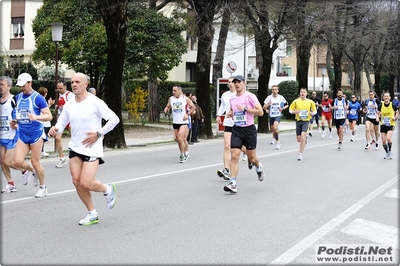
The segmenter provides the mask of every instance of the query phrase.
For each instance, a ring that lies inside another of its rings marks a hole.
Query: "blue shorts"
[[[282,116],[277,116],[279,117],[270,117],[269,122],[270,120],[270,126],[272,126],[273,125],[275,121],[279,123],[280,123],[281,117]]]
[[[0,146],[4,146],[6,149],[7,150],[15,148],[16,144],[18,140],[18,136],[16,133],[14,139],[0,139]]]
[[[28,144],[29,145],[37,143],[41,138],[43,138],[45,143],[48,140],[46,135],[43,129],[34,131],[27,132],[23,132],[19,131],[19,138],[24,144]]]

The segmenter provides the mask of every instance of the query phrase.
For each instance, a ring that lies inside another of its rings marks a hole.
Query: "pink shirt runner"
[[[242,111],[237,108],[237,105],[240,104],[245,106],[249,109],[254,109],[257,104],[259,104],[259,100],[258,99],[253,93],[247,91],[240,96],[235,95],[231,97],[230,102],[231,108],[233,111],[233,118],[235,126],[242,127],[246,127],[250,126],[254,124],[254,115],[247,112],[246,111]]]

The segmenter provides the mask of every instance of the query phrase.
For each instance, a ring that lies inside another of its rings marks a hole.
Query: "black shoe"
[[[189,145],[194,145],[194,142],[188,142]]]
[[[254,165],[254,164],[248,160],[248,167],[250,171],[253,167]]]

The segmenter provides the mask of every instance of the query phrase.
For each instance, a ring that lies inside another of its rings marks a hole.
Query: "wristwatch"
[[[248,109],[248,107],[246,105],[244,108],[244,111],[247,111]]]
[[[100,138],[104,135],[99,131],[97,131],[96,133],[98,138]]]

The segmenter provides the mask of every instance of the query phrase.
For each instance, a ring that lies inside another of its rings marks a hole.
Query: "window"
[[[293,54],[292,50],[292,46],[286,46],[286,55],[288,56],[292,56],[292,52]]]
[[[11,31],[13,36],[11,37],[18,38],[23,38],[24,36],[24,26],[25,28],[24,21],[24,17],[15,17],[13,18],[12,19],[12,27]]]

